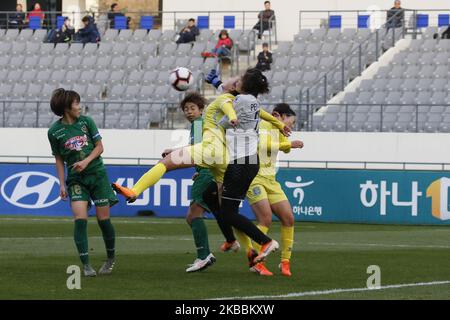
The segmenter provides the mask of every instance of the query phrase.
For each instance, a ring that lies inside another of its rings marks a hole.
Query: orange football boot
[[[230,243],[226,241],[220,246],[220,250],[224,252],[226,252],[231,251],[236,252],[240,249],[240,245],[238,241],[236,240]]]
[[[292,275],[290,269],[290,261],[288,260],[282,260],[280,264],[279,265],[280,270],[282,275],[290,277]]]
[[[137,197],[137,195],[130,189],[120,185],[116,183],[112,183],[111,185],[113,189],[114,190],[118,193],[125,197],[127,200],[127,202],[131,203],[135,201]]]
[[[256,264],[253,262],[256,256],[258,256],[258,255],[257,251],[252,248],[253,249],[248,250],[247,253],[248,263],[250,268],[254,266]]]
[[[273,273],[268,270],[264,264],[265,263],[259,262],[261,263],[258,263],[252,267],[251,266],[250,271],[257,273],[262,276],[273,276]]]
[[[275,251],[279,248],[279,244],[276,240],[272,240],[267,243],[261,246],[261,248],[260,252],[258,256],[254,258],[254,262],[255,264],[260,262],[266,259],[266,258],[271,252]]]

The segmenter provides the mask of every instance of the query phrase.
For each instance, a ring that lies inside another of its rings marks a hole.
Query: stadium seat
[[[109,65],[110,67],[112,63],[112,58],[109,56],[100,55],[99,53],[98,58],[96,64],[96,70],[100,71],[105,69],[109,69]]]
[[[124,28],[121,29],[119,33],[115,40],[117,43],[117,41],[122,42],[126,42],[132,39],[133,35],[133,30]]]
[[[192,45],[188,43],[181,43],[183,44],[179,44],[176,50],[176,56],[180,57],[184,57],[189,55],[192,48]]]
[[[140,23],[140,28],[146,30],[151,30],[153,27],[154,22],[153,20],[153,16],[141,16]]]
[[[159,29],[150,29],[145,40],[145,42],[159,42],[159,40],[162,34],[162,31]]]
[[[197,19],[197,27],[200,29],[208,29],[209,27],[209,17],[207,16],[198,16]]]
[[[177,44],[173,42],[169,43],[166,43],[159,48],[159,55],[163,57],[174,56],[176,55],[177,48]]]
[[[142,83],[145,86],[152,85],[150,84],[155,84],[158,77],[159,72],[155,69],[150,69],[146,71],[145,72],[143,76]]]
[[[155,87],[152,85],[143,85],[145,86],[141,86],[140,91],[138,94],[139,100],[150,100],[152,97]]]
[[[69,44],[67,43],[57,43],[53,51],[55,55],[63,55],[69,48]]]
[[[89,69],[87,69],[83,72],[81,73],[80,78],[80,83],[85,84],[93,84],[95,79],[96,73],[95,69],[93,68]],[[92,57],[95,59],[96,59],[96,57]],[[84,65],[84,61],[83,59],[83,63]]]
[[[159,37],[159,42],[165,44],[163,43],[170,44],[168,43],[172,44],[174,43],[175,35],[176,37],[176,32],[173,30],[164,30],[162,34],[160,38]]]

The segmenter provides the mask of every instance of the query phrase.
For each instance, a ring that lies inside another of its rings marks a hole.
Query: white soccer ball
[[[194,78],[192,72],[188,69],[184,67],[177,67],[177,68],[171,71],[169,77],[169,81],[173,88],[178,91],[184,91],[189,89],[194,82]]]

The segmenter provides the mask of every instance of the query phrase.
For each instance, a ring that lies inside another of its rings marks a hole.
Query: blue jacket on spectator
[[[78,31],[76,39],[81,42],[84,43],[96,43],[101,40],[100,39],[100,34],[95,23],[94,24],[94,20],[92,17],[88,17],[88,24],[83,28]]]

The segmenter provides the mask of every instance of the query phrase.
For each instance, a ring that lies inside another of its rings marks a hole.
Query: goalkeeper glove
[[[212,84],[217,90],[222,83],[216,70],[217,69],[211,69],[207,76],[205,80],[207,83]]]

